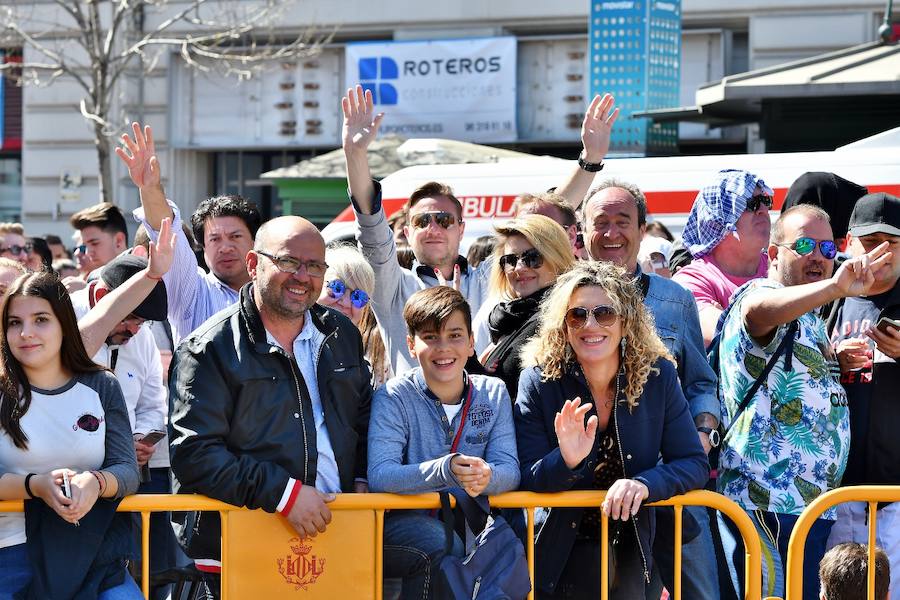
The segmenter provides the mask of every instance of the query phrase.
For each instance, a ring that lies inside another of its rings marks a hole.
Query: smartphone
[[[63,478],[63,483],[61,487],[63,493],[66,498],[71,499],[72,497],[70,483],[68,473],[64,471]]]
[[[149,432],[144,436],[137,441],[143,444],[152,446],[158,443],[162,438],[166,436],[166,432],[157,430],[154,430]]]
[[[882,332],[887,333],[887,329],[889,326],[896,329],[900,329],[900,321],[892,319],[886,317],[882,317],[877,323],[876,328]]]

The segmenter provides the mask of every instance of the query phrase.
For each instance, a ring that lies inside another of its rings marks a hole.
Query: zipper
[[[623,473],[624,478],[627,478],[626,466],[618,424],[617,412],[618,404],[618,398],[616,398],[613,407],[613,414],[615,430]],[[633,515],[630,519],[633,525],[637,543],[642,559],[645,582],[649,585],[650,581],[646,557],[643,550],[637,526],[637,516]]]
[[[287,357],[289,362],[292,376],[295,386],[298,404],[298,409],[301,420],[301,426],[303,433],[304,457],[304,483],[309,481],[308,472],[308,463],[309,457],[307,433],[305,425],[305,418],[302,403],[302,397],[299,382],[296,371],[295,362],[293,358]]]
[[[479,592],[480,586],[481,586],[482,576],[477,576],[474,583],[473,592],[471,598],[473,600],[475,600]]]

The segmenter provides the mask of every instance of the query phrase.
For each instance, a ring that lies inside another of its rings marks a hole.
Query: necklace
[[[615,386],[615,393],[612,399],[607,399],[604,403],[605,407],[610,408],[617,402],[620,390],[620,377],[622,373],[621,369],[617,374],[615,378],[616,385]]]

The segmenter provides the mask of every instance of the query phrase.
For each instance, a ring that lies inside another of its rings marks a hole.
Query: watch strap
[[[581,169],[587,172],[598,172],[602,170],[604,166],[603,161],[596,163],[592,163],[586,162],[584,158],[583,153],[581,153],[578,158],[578,164]]]

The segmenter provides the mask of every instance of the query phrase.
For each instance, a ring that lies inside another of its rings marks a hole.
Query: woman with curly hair
[[[705,485],[709,467],[679,383],[673,358],[659,338],[632,277],[623,269],[607,262],[586,262],[561,275],[541,304],[539,331],[521,351],[524,365],[514,412],[523,489],[539,492],[557,492],[575,489],[608,489],[601,511],[610,518],[610,598],[644,598],[652,567],[651,549],[655,520],[654,512],[640,507]],[[537,534],[536,587],[543,592],[541,598],[597,598],[600,590],[599,559],[600,509],[552,509]]]

